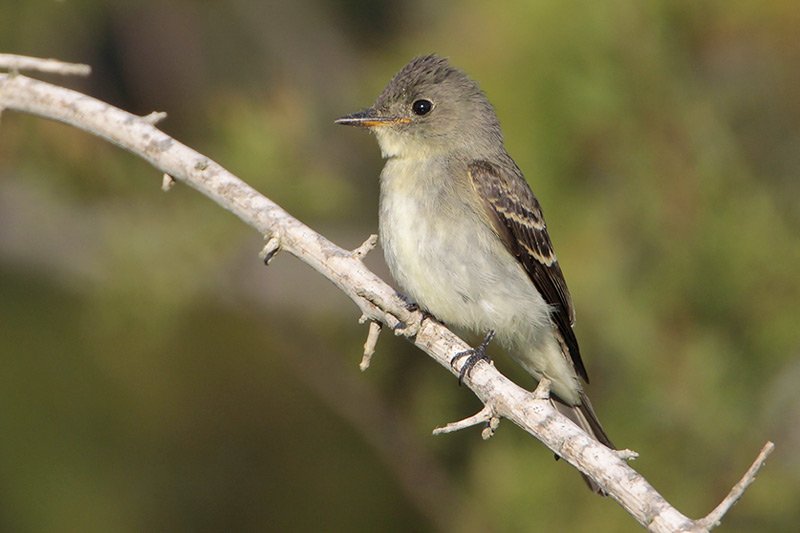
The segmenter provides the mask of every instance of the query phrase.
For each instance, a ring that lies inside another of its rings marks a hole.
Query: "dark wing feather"
[[[577,373],[588,383],[588,375],[581,359],[576,337],[572,328],[575,316],[570,294],[553,250],[539,203],[519,170],[512,164],[513,171],[501,169],[497,166],[485,161],[474,161],[469,166],[468,171],[473,184],[495,229],[510,251],[519,259],[536,287],[553,310],[551,316],[556,328],[559,340],[572,360]]]

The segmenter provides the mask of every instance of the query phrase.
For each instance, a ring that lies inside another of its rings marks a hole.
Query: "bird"
[[[540,204],[518,166],[505,149],[503,134],[495,110],[477,83],[446,59],[434,54],[415,57],[394,76],[370,108],[336,119],[335,124],[364,127],[376,136],[385,164],[380,176],[379,237],[390,272],[411,301],[446,324],[487,336],[481,346],[459,355],[469,357],[462,367],[461,380],[480,359],[487,359],[486,348],[492,338],[537,381],[546,378],[551,382],[551,401],[564,414],[603,445],[615,449],[597,417],[583,387],[589,380],[574,331],[575,313],[572,299],[552,245]],[[602,490],[584,475],[591,489],[602,494]]]

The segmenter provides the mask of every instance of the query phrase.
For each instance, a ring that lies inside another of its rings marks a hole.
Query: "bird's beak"
[[[401,123],[409,123],[410,119],[400,118],[384,117],[378,116],[374,109],[367,109],[367,110],[347,115],[340,118],[334,121],[335,124],[355,126],[365,127],[369,128]]]

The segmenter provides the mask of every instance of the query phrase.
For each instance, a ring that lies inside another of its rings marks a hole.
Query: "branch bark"
[[[261,233],[268,242],[261,256],[266,262],[282,249],[311,266],[331,281],[354,301],[366,320],[384,324],[406,337],[454,375],[458,377],[461,365],[450,366],[453,357],[469,348],[462,340],[434,319],[410,307],[402,297],[363,265],[363,256],[374,243],[368,242],[352,252],[338,247],[291,216],[276,204],[210,159],[175,140],[156,128],[152,116],[138,117],[83,94],[13,73],[0,75],[0,111],[7,109],[33,114],[72,125],[109,141],[145,159],[164,174],[165,191],[174,179],[196,189]],[[695,532],[708,531],[716,526],[754,478],[774,446],[768,442],[755,463],[722,503],[707,517],[697,520],[689,519],[668,503],[645,479],[626,463],[632,452],[610,450],[590,437],[555,409],[543,390],[534,394],[521,388],[502,375],[490,364],[479,363],[463,382],[486,406],[479,415],[455,424],[464,427],[470,422],[506,418],[528,432],[569,463],[590,477],[643,526],[654,532],[690,531]],[[373,326],[364,351],[371,351],[377,335],[377,326]]]
[[[53,59],[48,59],[36,58],[12,54],[0,54],[0,67],[15,72],[22,70],[31,70],[41,72],[54,73],[62,75],[73,75],[88,76],[91,72],[91,66],[83,64],[68,63]]]

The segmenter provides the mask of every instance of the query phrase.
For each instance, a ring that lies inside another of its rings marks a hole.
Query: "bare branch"
[[[771,454],[775,447],[773,442],[767,442],[764,446],[756,459],[740,481],[734,486],[726,497],[710,514],[697,521],[704,527],[709,530],[719,526],[722,518],[730,509],[742,496],[744,492],[755,479],[759,471],[766,461],[767,457]]]
[[[13,72],[17,72],[21,70],[28,70],[66,75],[73,75],[88,76],[91,72],[91,66],[84,64],[69,63],[53,59],[46,59],[10,54],[0,54],[0,69],[5,69]]]
[[[260,234],[271,236],[261,256],[267,261],[280,249],[287,251],[324,275],[352,299],[367,319],[384,323],[393,328],[396,334],[405,336],[454,375],[458,373],[450,364],[453,357],[469,348],[462,340],[435,320],[412,308],[388,285],[366,268],[361,259],[367,247],[366,242],[353,253],[338,247],[291,216],[273,202],[211,160],[161,132],[149,121],[82,94],[18,75],[0,75],[0,108],[26,112],[67,123],[101,137],[147,160],[162,172],[198,190],[257,230]],[[642,525],[654,532],[708,531],[717,523],[751,482],[773,445],[769,443],[749,472],[717,509],[703,520],[691,520],[676,510],[639,474],[626,463],[631,454],[608,449],[592,438],[556,410],[548,398],[547,383],[545,379],[534,394],[519,387],[497,371],[493,365],[476,365],[464,382],[487,407],[472,419],[490,422],[488,436],[500,417],[507,418],[538,439],[554,452],[592,479]],[[370,325],[370,337],[376,328]]]

